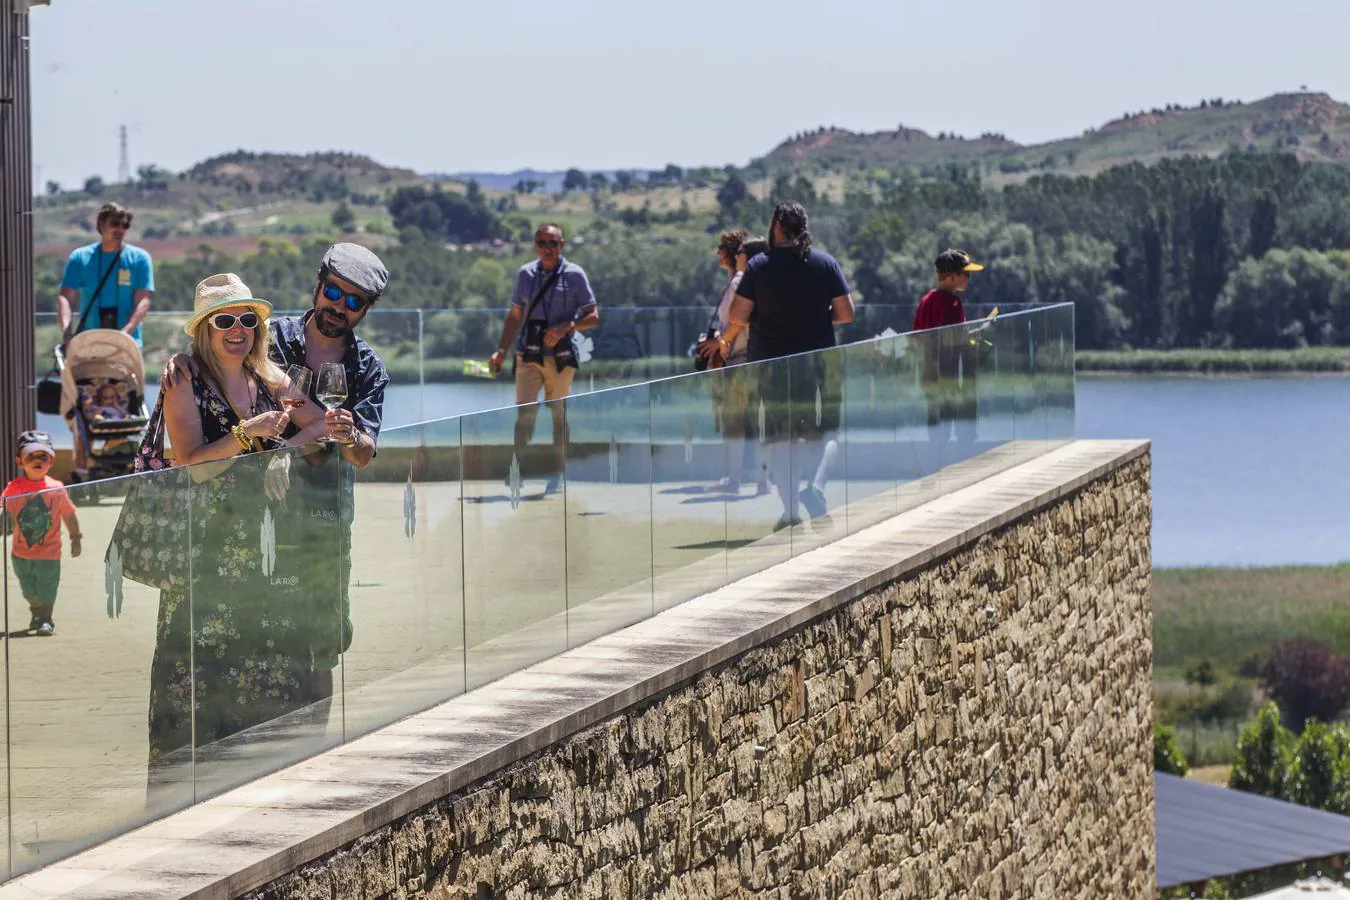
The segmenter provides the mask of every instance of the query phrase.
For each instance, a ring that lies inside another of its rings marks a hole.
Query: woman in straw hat
[[[188,527],[179,526],[175,543],[187,545],[192,562],[190,584],[184,578],[161,591],[150,700],[150,760],[193,745],[193,712],[195,695],[195,744],[204,745],[307,704],[310,674],[307,630],[314,626],[303,609],[286,603],[284,579],[269,578],[273,560],[263,560],[269,511],[263,486],[268,456],[246,463],[236,457],[314,440],[324,432],[323,416],[309,404],[286,413],[277,399],[284,374],[268,359],[270,303],[254,297],[236,274],[211,275],[197,285],[194,313],[185,326],[198,374],[162,390],[135,467],[140,471],[170,467],[162,449],[165,431],[171,443],[175,465],[190,465],[192,487],[184,481]]]

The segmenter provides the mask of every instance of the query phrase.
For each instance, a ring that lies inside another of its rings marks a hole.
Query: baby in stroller
[[[133,470],[136,441],[141,437],[147,424],[143,362],[139,349],[128,335],[114,329],[93,329],[75,335],[57,359],[62,381],[61,412],[70,424],[74,445],[72,482],[86,482],[129,473]]]
[[[121,421],[127,418],[126,400],[118,391],[117,384],[105,383],[98,387],[88,411],[89,418],[93,421]]]

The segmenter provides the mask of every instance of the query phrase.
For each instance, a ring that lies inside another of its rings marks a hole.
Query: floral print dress
[[[193,710],[196,715],[195,745],[200,747],[309,704],[311,661],[307,616],[294,606],[284,584],[267,574],[265,533],[273,515],[263,490],[266,459],[243,456],[215,477],[200,483],[185,479],[192,565],[191,583],[161,589],[151,681],[149,716],[150,761],[193,746]],[[192,381],[206,444],[224,437],[240,420],[228,402],[199,376]],[[136,469],[166,468],[162,451],[162,407],[156,406]],[[254,414],[281,408],[271,393],[259,382]]]

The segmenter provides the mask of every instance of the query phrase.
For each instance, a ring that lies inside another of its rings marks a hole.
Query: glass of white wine
[[[319,372],[316,395],[320,403],[330,411],[338,408],[347,400],[347,387],[344,366],[340,363],[325,363],[321,367]],[[325,439],[326,442],[333,442],[332,439]]]

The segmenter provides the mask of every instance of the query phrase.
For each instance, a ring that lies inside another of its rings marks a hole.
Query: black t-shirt
[[[829,254],[813,249],[804,262],[793,247],[776,247],[750,260],[736,293],[755,303],[750,319],[749,359],[753,361],[768,359],[830,347],[835,344],[830,300],[850,293],[841,265]]]

